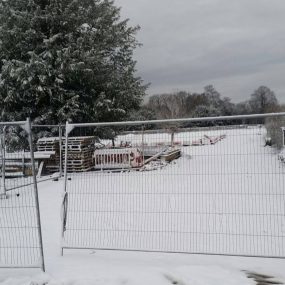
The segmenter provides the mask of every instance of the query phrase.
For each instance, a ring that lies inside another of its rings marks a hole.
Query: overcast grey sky
[[[235,102],[247,99],[254,90],[261,85],[266,85],[274,91],[280,101],[285,102],[285,0],[115,0],[115,4],[123,8],[121,12],[124,18],[129,18],[132,25],[140,24],[141,30],[138,35],[138,40],[144,45],[134,53],[138,63],[137,67],[139,75],[147,82],[152,83],[147,93],[151,94],[181,90],[192,91],[201,91],[205,85],[213,84],[222,95],[230,97]]]

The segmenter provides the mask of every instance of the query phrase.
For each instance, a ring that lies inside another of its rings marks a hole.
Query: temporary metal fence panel
[[[1,161],[0,165],[1,169],[0,216],[0,268],[40,268],[44,271],[44,264],[40,217],[36,175],[36,166],[34,156],[32,136],[30,120],[20,122],[0,122],[1,144]]]
[[[63,208],[62,249],[92,249],[150,251],[272,257],[285,257],[285,163],[278,159],[279,148],[274,145],[267,145],[268,137],[272,137],[272,144],[278,144],[278,136],[282,136],[281,128],[285,117],[285,113],[274,114],[228,117],[134,122],[78,124],[67,124],[65,146],[65,179]],[[70,141],[76,141],[76,137],[81,137],[80,153],[69,147]],[[95,142],[83,143],[83,136],[96,137]],[[91,154],[93,160],[88,160]]]

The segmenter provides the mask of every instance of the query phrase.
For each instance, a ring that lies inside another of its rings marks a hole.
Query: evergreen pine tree
[[[115,6],[111,0],[0,0],[0,116],[2,120],[22,120],[29,116],[37,123],[46,124],[53,124],[69,120],[78,122],[97,121],[112,121],[128,119],[130,113],[139,108],[146,88],[141,79],[135,76],[135,67],[136,63],[133,59],[133,50],[140,45],[135,38],[138,27],[128,27],[128,20],[120,20],[120,9]]]

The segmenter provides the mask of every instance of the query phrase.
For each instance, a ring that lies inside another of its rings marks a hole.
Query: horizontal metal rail
[[[0,122],[0,126],[19,126],[26,125],[27,123],[27,121],[18,121],[16,122]]]
[[[37,178],[37,183],[45,182],[51,180],[61,178],[61,177],[60,173],[58,176],[52,176],[54,177],[49,176],[48,178],[42,179]],[[7,188],[6,192],[7,190],[7,192],[11,191],[25,187],[32,185],[34,185],[34,182],[32,182],[30,183],[21,185],[11,188]]]
[[[148,250],[125,249],[105,248],[79,247],[75,247],[63,246],[62,249],[69,250],[87,250],[108,251],[112,251],[117,252],[115,251],[126,252],[131,252],[152,253],[173,254],[198,255],[215,256],[241,257],[254,258],[278,259],[285,259],[285,257],[265,255],[255,255],[239,254],[241,255],[235,254],[212,253],[194,252],[168,251]]]
[[[195,122],[215,121],[232,120],[255,119],[261,118],[265,118],[278,117],[285,116],[285,112],[280,112],[282,113],[273,113],[257,114],[247,115],[227,116],[205,117],[186,118],[174,119],[157,120],[137,121],[116,122],[92,123],[67,123],[67,126],[69,126],[69,128],[80,127],[91,127],[118,126],[123,126],[152,124],[171,123]]]
[[[37,269],[42,267],[40,265],[36,266],[37,265],[33,266],[35,265],[27,266],[4,266],[0,265],[0,268],[3,269]]]
[[[44,125],[32,124],[32,126],[30,127],[35,128],[40,128],[45,127],[49,128],[56,127],[65,127],[65,124],[61,125],[60,124],[56,125]]]

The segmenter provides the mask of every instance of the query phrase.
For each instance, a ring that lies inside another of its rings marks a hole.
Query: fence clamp
[[[69,123],[67,120],[66,125],[66,133],[67,135],[74,129],[74,125]]]
[[[30,134],[31,131],[30,118],[27,118],[24,124],[20,126],[27,132],[27,134],[31,135]]]

